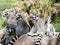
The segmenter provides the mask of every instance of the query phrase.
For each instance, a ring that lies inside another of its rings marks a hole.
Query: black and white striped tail
[[[8,45],[13,45],[13,44],[18,38],[18,36],[15,36],[9,43]]]
[[[38,38],[35,43],[35,45],[41,45],[41,44],[40,40],[42,39]]]

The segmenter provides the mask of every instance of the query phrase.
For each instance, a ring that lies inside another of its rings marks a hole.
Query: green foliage
[[[5,23],[3,19],[1,13],[0,15],[0,29],[4,27],[5,27],[6,24]]]
[[[60,32],[60,24],[59,26],[60,23],[53,23],[53,24],[55,28],[56,32]]]

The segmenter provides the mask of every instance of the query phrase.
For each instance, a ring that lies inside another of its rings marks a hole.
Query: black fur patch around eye
[[[16,16],[16,20],[22,19],[22,18],[21,14],[17,14]]]

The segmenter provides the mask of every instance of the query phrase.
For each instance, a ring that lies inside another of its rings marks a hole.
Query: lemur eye
[[[34,14],[33,18],[37,17],[35,16]]]
[[[33,14],[33,20],[37,20],[38,18],[39,17],[35,14],[34,16]]]
[[[38,19],[38,17],[35,18]]]
[[[5,12],[5,15],[8,15],[8,12]]]

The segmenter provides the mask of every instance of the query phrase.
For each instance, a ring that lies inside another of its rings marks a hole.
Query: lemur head
[[[23,19],[23,18],[19,12],[17,15],[16,13],[16,20],[20,20]]]
[[[51,23],[51,18],[52,17],[48,16],[47,21],[47,23]]]
[[[38,20],[39,18],[38,14],[31,14],[31,18],[34,20]]]
[[[23,18],[20,13],[18,13],[15,15],[11,13],[7,20],[8,21],[6,21],[9,26],[13,26],[16,27],[17,26],[17,22],[23,19]]]
[[[3,17],[8,18],[9,14],[9,10],[8,9],[4,9],[6,10],[3,10]]]

